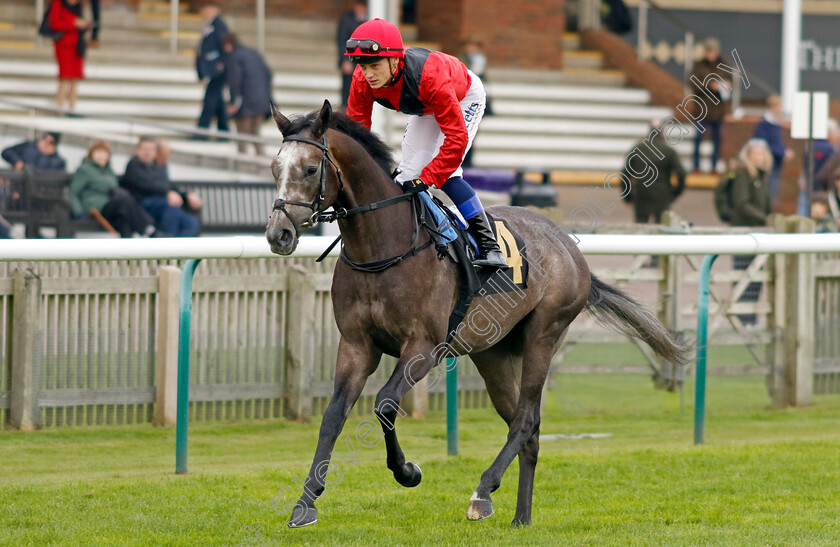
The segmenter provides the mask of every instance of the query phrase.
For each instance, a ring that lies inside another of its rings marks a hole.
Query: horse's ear
[[[326,131],[329,126],[332,110],[331,105],[328,100],[325,100],[317,119],[313,133],[313,138],[319,139]]]
[[[289,126],[291,122],[277,109],[273,102],[270,103],[271,112],[280,132],[285,135],[285,131]]]

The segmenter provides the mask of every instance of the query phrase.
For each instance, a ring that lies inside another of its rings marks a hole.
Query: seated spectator
[[[167,180],[171,180],[168,174],[168,161],[171,155],[171,149],[167,141],[160,139],[156,140],[157,149],[157,153],[154,161],[162,168]],[[185,201],[183,208],[190,213],[197,214],[202,205],[199,196],[191,192],[186,192],[181,194]]]
[[[155,234],[154,221],[130,193],[119,187],[118,180],[110,166],[111,150],[107,143],[100,141],[92,145],[82,163],[71,179],[69,192],[72,215],[77,218],[85,218],[91,209],[96,209],[119,233],[121,237],[132,237],[135,233],[147,236]]]
[[[199,226],[197,218],[182,208],[186,199],[191,203],[201,202],[194,198],[190,198],[188,194],[180,194],[169,179],[166,167],[156,161],[159,146],[152,137],[141,137],[133,156],[127,165],[125,173],[120,181],[121,187],[129,191],[155,221],[157,228],[175,237],[189,237],[198,235]]]
[[[65,170],[66,165],[65,161],[57,152],[57,145],[60,139],[60,134],[55,132],[48,132],[43,134],[36,140],[22,142],[7,148],[2,153],[2,158],[17,170],[22,169],[25,165],[40,169]]]
[[[811,198],[811,205],[810,216],[816,223],[816,233],[831,233],[838,232],[838,221],[833,218],[829,213],[829,194],[825,192],[815,192]]]

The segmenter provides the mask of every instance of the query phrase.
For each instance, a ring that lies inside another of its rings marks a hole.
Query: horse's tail
[[[654,351],[657,355],[674,364],[682,365],[688,362],[689,347],[675,341],[670,333],[654,315],[638,302],[618,289],[605,283],[591,274],[591,289],[587,300],[586,307],[601,323],[614,328],[629,336],[638,338],[646,342]]]

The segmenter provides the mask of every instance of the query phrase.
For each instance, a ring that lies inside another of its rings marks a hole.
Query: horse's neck
[[[357,262],[369,262],[384,259],[405,252],[410,246],[415,227],[411,206],[407,200],[381,209],[355,214],[339,220],[339,227],[347,254],[350,259]],[[340,196],[341,206],[349,209],[401,195],[402,191],[359,144],[352,139],[342,135],[347,144],[336,157],[341,167],[345,187]]]

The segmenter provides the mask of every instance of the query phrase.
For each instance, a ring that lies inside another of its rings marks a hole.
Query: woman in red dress
[[[84,39],[84,33],[90,28],[90,23],[82,17],[82,7],[79,0],[52,0],[49,17],[50,25],[53,31],[62,32],[62,37],[54,41],[55,53],[59,69],[57,99],[58,108],[62,109],[65,102],[68,102],[70,110],[74,110],[77,96],[77,86],[78,80],[84,78],[84,61],[80,46]]]

